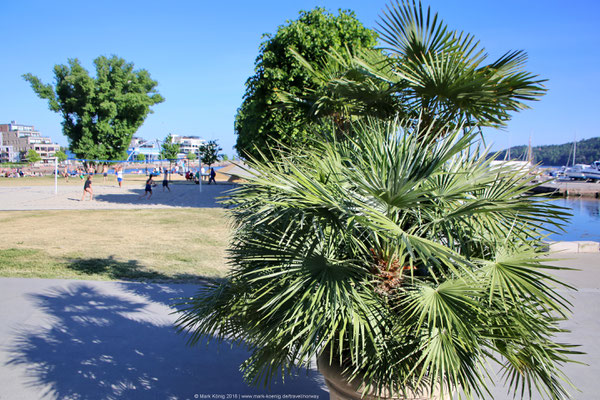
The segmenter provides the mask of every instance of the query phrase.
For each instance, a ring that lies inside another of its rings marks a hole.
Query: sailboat
[[[511,160],[511,153],[510,140],[509,145],[504,160],[494,160],[490,162],[490,167],[495,168],[507,168],[517,171],[526,169],[530,169],[532,165],[532,158],[533,160],[531,145],[531,138],[530,136],[528,151],[527,156],[527,160]]]

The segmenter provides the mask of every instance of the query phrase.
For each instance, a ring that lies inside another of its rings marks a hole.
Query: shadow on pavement
[[[88,283],[71,283],[66,287],[54,287],[41,294],[28,295],[30,300],[51,319],[42,326],[22,327],[15,333],[9,349],[8,365],[23,367],[29,380],[26,384],[41,390],[40,397],[84,399],[188,399],[215,395],[219,396],[249,394],[294,394],[311,395],[325,400],[329,394],[323,389],[322,378],[313,371],[287,380],[285,386],[278,382],[271,385],[271,390],[250,388],[244,384],[238,368],[248,355],[244,350],[237,347],[211,345],[191,348],[186,345],[186,337],[176,333],[164,304],[176,297],[193,294],[195,285],[148,286],[135,283],[119,283],[116,291],[106,291]]]
[[[208,207],[206,208],[223,207],[219,202],[219,198],[227,195],[227,192],[235,186],[231,184],[203,185],[201,193],[198,185],[181,183],[181,184],[172,185],[171,192],[163,191],[160,184],[153,188],[153,196],[149,199],[141,197],[145,192],[143,188],[135,189],[130,188],[122,193],[99,193],[94,196],[94,200],[98,202],[102,202],[143,206],[147,205],[181,207]]]

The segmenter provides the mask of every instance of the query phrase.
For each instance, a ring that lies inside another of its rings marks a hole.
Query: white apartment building
[[[197,136],[186,136],[172,135],[172,139],[174,143],[180,144],[180,154],[185,158],[189,152],[193,153],[198,154],[198,150],[200,146],[206,143],[205,140]]]
[[[130,144],[129,149],[130,153],[146,155],[147,159],[150,160],[158,159],[161,147],[157,140],[146,140],[142,138],[134,136]],[[205,140],[197,136],[191,136],[171,135],[172,143],[176,143],[180,145],[180,150],[177,158],[186,158],[188,153],[198,154],[198,148],[207,142]]]
[[[18,160],[19,153],[14,151],[13,147],[11,146],[4,146],[2,143],[2,136],[4,136],[0,134],[0,163],[7,162],[17,162]]]

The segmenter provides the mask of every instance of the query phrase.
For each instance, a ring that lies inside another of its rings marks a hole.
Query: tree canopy
[[[42,158],[38,152],[33,149],[29,149],[27,153],[26,154],[27,161],[33,164],[42,160]]]
[[[269,154],[269,147],[279,142],[286,144],[303,144],[311,131],[303,112],[300,108],[287,109],[274,107],[279,101],[277,93],[281,91],[289,92],[296,96],[301,96],[318,84],[293,55],[292,48],[308,61],[317,61],[324,57],[330,49],[354,51],[360,48],[372,48],[376,43],[376,33],[364,27],[355,17],[353,12],[346,10],[340,10],[338,15],[334,15],[321,8],[316,8],[310,11],[301,11],[299,18],[279,27],[275,35],[265,34],[266,40],[260,45],[259,54],[255,62],[255,74],[247,80],[244,98],[235,118],[235,130],[237,137],[236,149],[241,156],[247,155],[256,156],[258,151]]]
[[[404,0],[390,3],[383,15],[377,29],[386,53],[364,49],[354,53],[331,49],[323,59],[312,62],[299,52],[296,57],[318,84],[303,97],[291,92],[279,97],[302,108],[312,117],[332,116],[347,121],[357,116],[367,115],[388,118],[404,117],[431,127],[437,136],[445,134],[441,127],[450,122],[462,124],[466,127],[483,126],[500,127],[510,120],[511,113],[528,108],[527,101],[537,100],[545,94],[544,80],[523,69],[528,56],[522,51],[509,51],[490,63],[485,50],[471,34],[451,29],[429,8],[425,9],[419,1]],[[421,134],[429,134],[425,128]]]
[[[160,154],[164,160],[165,159],[172,160],[177,159],[180,149],[180,143],[174,143],[171,133],[164,140],[162,144]]]
[[[67,160],[68,158],[67,154],[62,149],[58,150],[55,154],[55,157],[57,157],[58,161],[61,163]]]
[[[96,76],[92,77],[76,58],[68,60],[68,65],[54,65],[55,84],[45,84],[37,77],[29,73],[23,75],[24,79],[29,82],[33,90],[40,98],[48,100],[50,110],[61,114],[63,118],[62,126],[64,135],[68,138],[70,150],[79,158],[109,160],[124,159],[133,135],[143,123],[148,114],[153,112],[150,107],[165,100],[156,90],[157,82],[151,79],[150,74],[144,69],[134,70],[134,64],[116,56],[109,58],[101,56],[94,60]]]
[[[199,146],[199,153],[200,159],[202,163],[208,165],[209,167],[213,164],[217,162],[219,157],[219,152],[223,149],[218,145],[216,140],[211,140]]]

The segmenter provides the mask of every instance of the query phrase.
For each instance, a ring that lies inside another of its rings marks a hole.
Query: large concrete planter
[[[342,368],[336,364],[330,366],[328,355],[322,354],[317,360],[318,371],[324,376],[326,384],[330,393],[330,400],[403,400],[451,400],[451,394],[446,394],[442,398],[438,392],[431,393],[426,389],[418,393],[407,391],[406,395],[391,393],[383,393],[378,397],[372,389],[363,395],[364,385],[357,379],[350,383],[342,373]]]

